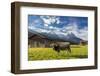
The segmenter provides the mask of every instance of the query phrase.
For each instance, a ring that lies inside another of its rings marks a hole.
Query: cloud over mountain
[[[86,22],[85,24],[86,20],[83,18],[78,18],[80,19],[76,18],[68,17],[54,16],[40,16],[37,18],[33,18],[33,21],[29,22],[29,24],[28,28],[35,31],[40,33],[44,33],[51,34],[51,33],[58,36],[59,37],[65,37],[69,34],[73,34],[77,37],[83,40],[88,40],[88,28],[86,24],[85,26]],[[84,24],[84,26],[81,25]],[[83,22],[85,23],[82,23]]]

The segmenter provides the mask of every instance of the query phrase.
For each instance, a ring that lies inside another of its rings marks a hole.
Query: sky
[[[57,33],[58,32],[59,33],[63,33],[65,35],[68,33],[72,33],[79,38],[83,39],[84,40],[88,40],[88,17],[81,17],[67,16],[57,16],[43,15],[28,15],[28,26],[32,26],[30,27],[39,29],[43,30],[40,32],[44,31],[42,32],[48,32],[48,30],[51,31],[53,30],[54,31]]]

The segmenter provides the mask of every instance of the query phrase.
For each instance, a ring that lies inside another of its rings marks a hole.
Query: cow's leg
[[[54,47],[53,50],[54,50],[58,53],[60,53],[60,49]]]
[[[72,53],[71,52],[71,48],[68,48],[68,52]]]
[[[57,52],[60,53],[60,47],[61,46],[57,45]]]
[[[56,51],[58,53],[60,53],[60,49],[57,48]]]
[[[58,49],[58,53],[60,53],[60,49]]]

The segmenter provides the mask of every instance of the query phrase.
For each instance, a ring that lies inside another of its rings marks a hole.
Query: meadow
[[[60,51],[60,53],[58,53],[51,48],[29,48],[28,51],[28,59],[29,61],[40,60],[52,60],[65,59],[77,59],[81,58],[79,59],[83,58],[87,58],[88,56],[88,49],[86,44],[86,46],[82,46],[78,45],[79,46],[74,45],[76,46],[72,45],[71,47],[71,51],[73,52],[70,53],[67,51],[62,50],[64,51]]]

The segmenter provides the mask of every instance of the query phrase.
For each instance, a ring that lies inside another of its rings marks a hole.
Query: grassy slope
[[[87,46],[82,46],[78,47],[71,47],[72,52],[70,53],[69,53],[66,51],[62,51],[59,53],[58,53],[51,48],[29,48],[28,53],[28,60],[46,60],[59,59],[70,59],[83,58],[87,58],[88,55]]]

